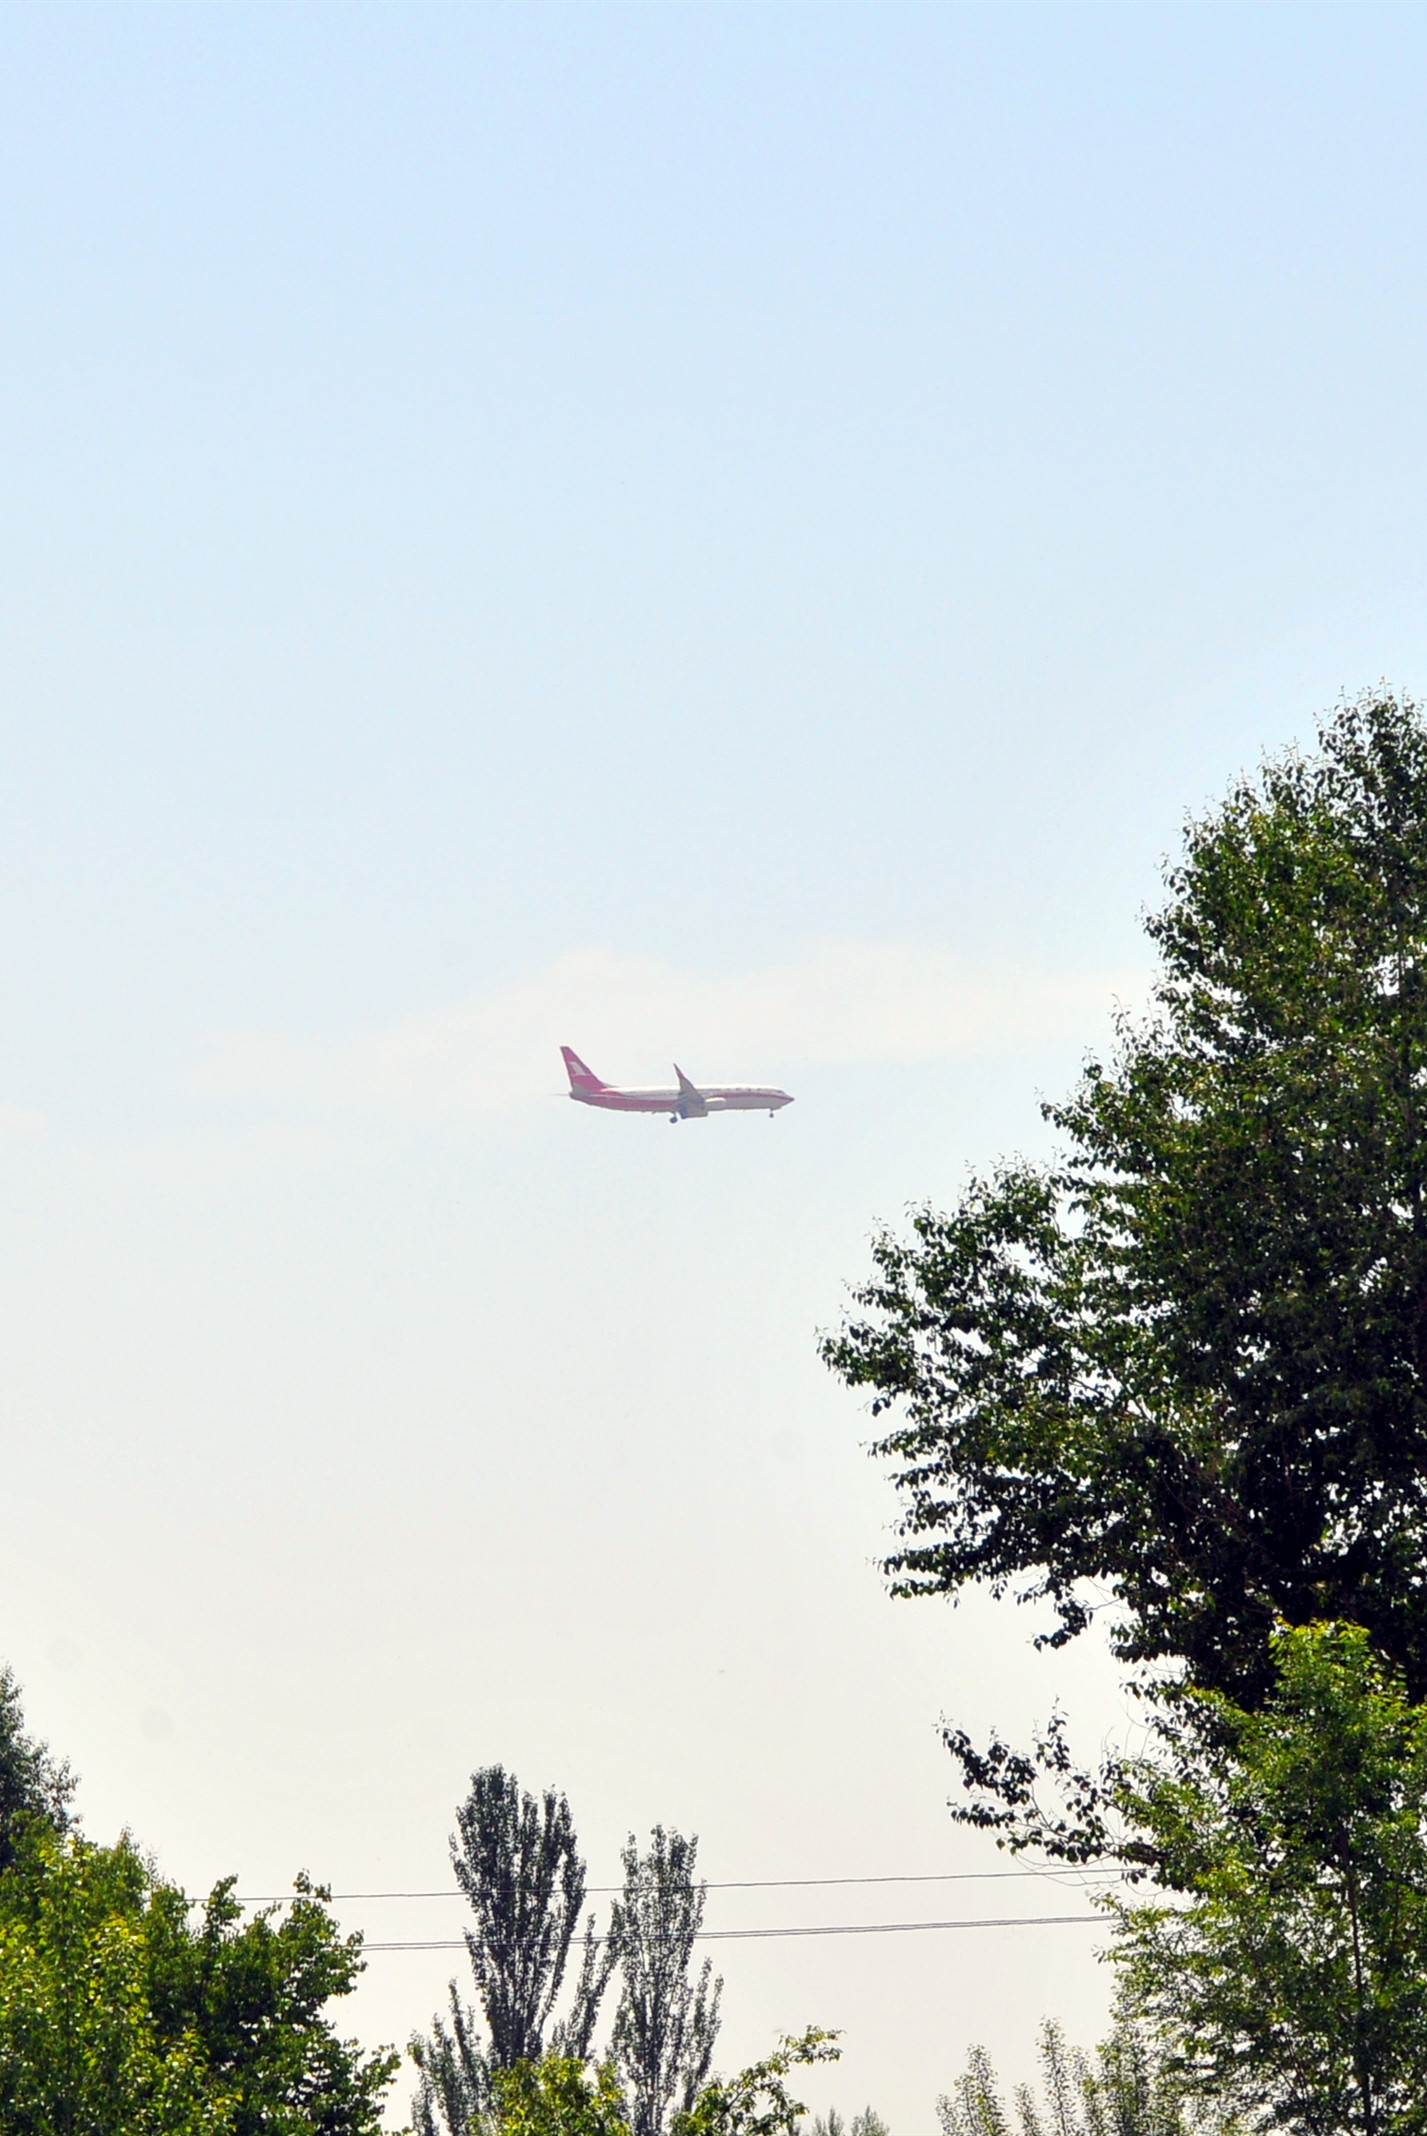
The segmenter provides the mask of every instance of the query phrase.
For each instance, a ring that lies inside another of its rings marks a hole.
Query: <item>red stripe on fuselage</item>
[[[674,1088],[667,1092],[623,1090],[603,1086],[593,1090],[575,1089],[570,1094],[576,1100],[604,1109],[644,1112],[665,1112],[677,1109],[680,1093]]]
[[[678,1090],[622,1089],[602,1086],[597,1089],[571,1089],[571,1098],[598,1108],[634,1112],[678,1112],[682,1095]],[[713,1086],[700,1089],[699,1095],[705,1103],[717,1103],[722,1109],[778,1109],[792,1101],[789,1094],[778,1089],[749,1086]]]

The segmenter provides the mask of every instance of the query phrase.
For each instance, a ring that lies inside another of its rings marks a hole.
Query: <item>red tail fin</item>
[[[594,1075],[580,1058],[570,1047],[562,1045],[560,1049],[567,1069],[572,1090],[602,1090],[607,1087],[603,1081]]]

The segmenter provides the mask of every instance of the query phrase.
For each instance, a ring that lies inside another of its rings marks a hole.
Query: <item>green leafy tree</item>
[[[521,2061],[509,2069],[491,2071],[486,2098],[462,2127],[461,2136],[634,2136],[630,2106],[612,2058],[594,2066],[579,2058],[549,2051],[538,2059]],[[805,2107],[791,2096],[785,2079],[796,2065],[837,2058],[835,2035],[813,2028],[798,2038],[784,2039],[773,2055],[729,2078],[706,2082],[689,2109],[675,2115],[670,2136],[792,2136]],[[879,2125],[867,2128],[863,2136],[876,2136]]]
[[[1009,1164],[972,1184],[952,1212],[920,1211],[907,1238],[883,1233],[851,1321],[823,1346],[830,1366],[894,1422],[874,1450],[894,1467],[904,1544],[887,1563],[897,1593],[955,1595],[973,1583],[1052,1605],[1051,1647],[1078,1635],[1104,1603],[1114,1652],[1129,1662],[1166,1666],[1252,1707],[1272,1690],[1269,1636],[1275,1622],[1357,1621],[1420,1697],[1427,1686],[1427,1190],[1427,722],[1415,704],[1381,694],[1342,707],[1322,725],[1318,753],[1275,759],[1189,828],[1165,906],[1147,925],[1161,964],[1149,1018],[1123,1022],[1113,1059],[1089,1063],[1071,1100],[1046,1108],[1062,1147],[1051,1165]],[[983,1757],[956,1731],[948,1739],[982,1801],[1014,1806],[1032,1770],[997,1744]]]
[[[352,1993],[363,1970],[360,1934],[342,1935],[327,1908],[328,1892],[300,1875],[292,1901],[245,1919],[230,1876],[214,1888],[194,1925],[187,1898],[176,1886],[152,1879],[151,1994],[156,2020],[166,2033],[189,2028],[198,2036],[214,2080],[234,2097],[233,2136],[378,2136],[384,2097],[400,2065],[400,2055],[389,2048],[367,2056],[353,2039],[342,2039],[325,2013],[329,2004]]]
[[[958,2079],[951,2094],[943,2094],[938,2100],[938,2116],[944,2136],[1012,2136],[1013,2123],[1004,2101],[996,2071],[985,2048],[975,2044],[969,2051],[967,2066]]]
[[[0,1880],[0,2126],[8,2136],[129,2136],[231,2136],[236,2101],[212,2081],[200,2041],[184,2024],[165,2036],[155,2021],[150,1992],[149,1879],[143,1862],[130,1847],[96,1850],[79,1841],[58,1842],[37,1832],[19,1839],[10,1869]]]
[[[280,1919],[274,1910],[242,1925],[230,1881],[217,1886],[195,1926],[185,1893],[158,1877],[128,1840],[105,1849],[32,1821],[18,1836],[11,1866],[0,1878],[0,2127],[7,2136],[378,2136],[383,2095],[398,2064],[395,2055],[363,2056],[353,2042],[339,2040],[322,2012],[329,1998],[349,1993],[361,1968],[358,1937],[341,1938],[317,1891],[303,1881]]]
[[[494,2075],[492,2091],[492,2136],[569,2136],[631,2136],[627,2107],[613,2064],[607,2061],[592,2070],[583,2059],[551,2052],[535,2062],[527,2061]]]
[[[623,1850],[624,1888],[614,1908],[609,1941],[619,1960],[623,1983],[613,2028],[612,2055],[629,2094],[634,2136],[663,2136],[672,2109],[688,2113],[708,2075],[718,2030],[722,1979],[714,1980],[707,1959],[695,1979],[692,1973],[693,1952],[704,1914],[706,1887],[695,1882],[697,1840],[656,1825],[647,1854],[641,1855],[632,1834]]]
[[[1060,2026],[1047,2020],[1038,2043],[1042,2087],[1017,2086],[1009,2111],[996,2072],[983,2047],[972,2047],[966,2068],[950,2093],[937,2100],[942,2136],[1188,2136],[1190,2124],[1182,2082],[1142,2027],[1123,2018],[1093,2059],[1068,2046]],[[1233,2126],[1217,2115],[1193,2115],[1195,2129],[1228,2131]]]
[[[24,1820],[35,1819],[60,1832],[68,1825],[68,1807],[75,1785],[70,1769],[52,1757],[46,1745],[26,1735],[19,1688],[11,1668],[0,1666],[0,1873],[13,1862],[17,1831]]]
[[[676,2113],[671,2124],[671,2136],[791,2136],[807,2108],[790,2093],[786,2079],[794,2068],[838,2059],[837,2033],[814,2027],[797,2036],[786,2036],[772,2055],[726,2079],[714,2079],[705,2083],[689,2110]]]
[[[1376,1657],[1362,1629],[1332,1625],[1281,1630],[1272,1640],[1275,1688],[1260,1708],[1249,1712],[1220,1694],[1188,1691],[1157,1753],[1121,1764],[1116,1807],[1152,1850],[1158,1883],[1174,1897],[1150,1903],[1112,1900],[1119,1933],[1114,1955],[1128,1999],[1158,2027],[1177,2079],[1199,2098],[1226,2100],[1287,2136],[1418,2136],[1427,2126],[1427,1707],[1410,1701],[1400,1675]]]

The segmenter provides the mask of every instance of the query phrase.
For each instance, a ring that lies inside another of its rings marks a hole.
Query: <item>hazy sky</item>
[[[0,631],[5,739],[0,829],[0,1380],[5,1442],[0,1632],[36,1725],[79,1766],[90,1830],[132,1828],[185,1883],[279,1892],[303,1866],[346,1892],[441,1887],[453,1807],[477,1763],[567,1789],[598,1884],[628,1830],[693,1829],[714,1880],[929,1874],[1006,1866],[949,1822],[937,1715],[1022,1731],[1061,1697],[1092,1751],[1118,1704],[1096,1653],[1038,1659],[1016,1610],[891,1603],[877,1573],[894,1506],[863,1446],[873,1426],[815,1359],[877,1220],[955,1193],[968,1165],[1044,1144],[1037,1109],[1146,983],[1139,923],[1185,811],[1377,677],[1427,693],[1426,14],[1410,7],[287,7],[8,8],[0,19]],[[1021,2074],[1043,2013],[1092,2040],[1108,1996],[1094,1931],[1072,1926],[724,1945],[726,2066],[813,2020],[846,2028],[846,2062],[809,2092],[921,2136],[974,2038]],[[709,1920],[725,1928],[1075,1912],[1081,1893],[1015,1881],[713,1895]],[[767,1078],[795,1091],[790,1111],[678,1126],[557,1103],[562,1040],[610,1079]],[[455,1954],[375,1953],[351,2020],[375,2043],[427,2021]],[[455,1935],[457,1906],[442,1900],[343,1906],[379,1941]]]

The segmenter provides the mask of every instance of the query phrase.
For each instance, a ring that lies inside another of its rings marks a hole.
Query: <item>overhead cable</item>
[[[956,1929],[995,1929],[1055,1925],[1103,1925],[1103,1917],[1084,1913],[1071,1916],[1015,1917],[804,1926],[700,1931],[694,1941],[753,1940],[917,1932]],[[363,1942],[363,1952],[459,1950],[465,1948],[464,1938],[421,1941]],[[597,1945],[607,1940],[603,1937],[593,1939]]]
[[[710,1881],[702,1885],[707,1891],[818,1888],[1039,1878],[1043,1880],[1071,1875],[1118,1876],[1118,1871],[1100,1870],[1088,1865],[1082,1869],[1070,1867],[1061,1870],[1033,1869],[876,1876],[725,1881]],[[465,1894],[455,1884],[437,1890],[340,1892],[331,1894],[331,1903],[464,1898]],[[244,1897],[240,1903],[246,1906],[285,1903],[293,1893]],[[622,1894],[622,1886],[587,1887],[586,1897]]]

